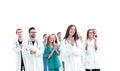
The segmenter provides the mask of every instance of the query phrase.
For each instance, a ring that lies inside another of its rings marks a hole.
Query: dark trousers
[[[22,53],[21,54],[21,71],[24,70],[25,71],[25,68],[23,60]]]
[[[65,71],[65,66],[64,61],[62,61],[63,71]]]
[[[86,69],[86,71],[100,71],[100,69]]]

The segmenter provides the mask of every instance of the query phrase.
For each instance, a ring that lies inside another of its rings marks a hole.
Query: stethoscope
[[[30,38],[28,41],[28,45],[33,45],[31,41],[30,42]],[[38,47],[38,42],[35,38],[36,45],[37,43],[37,49]]]
[[[67,43],[70,44],[68,40],[69,39],[65,39],[65,46]],[[76,48],[77,46],[78,48],[78,45],[75,39]]]

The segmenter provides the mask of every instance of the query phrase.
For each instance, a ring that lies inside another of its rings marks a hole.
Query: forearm
[[[94,46],[97,51],[97,43],[95,38],[94,42]]]
[[[55,50],[53,48],[53,51],[48,55],[48,59],[50,59],[53,54]]]
[[[89,49],[88,48],[87,44],[85,47],[85,50]]]
[[[97,51],[97,45],[95,43],[95,48]]]
[[[56,52],[59,57],[60,53],[56,48]]]

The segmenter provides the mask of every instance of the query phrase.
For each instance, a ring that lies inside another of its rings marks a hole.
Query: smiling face
[[[52,34],[52,37],[55,42],[56,39],[56,35]]]
[[[94,30],[90,29],[87,31],[87,39],[92,39],[93,37],[93,31]]]
[[[50,35],[49,40],[50,43],[53,43],[54,39],[54,36],[52,35]]]
[[[54,36],[53,35],[49,35],[47,39],[47,45],[49,45],[53,43],[54,41]]]
[[[93,31],[89,31],[89,38],[93,38]]]
[[[69,36],[73,36],[75,33],[75,28],[76,27],[72,26],[69,31]]]
[[[52,34],[54,42],[57,43],[58,43],[57,40],[57,38],[55,34]]]
[[[77,33],[77,29],[75,25],[72,24],[68,26],[64,39],[65,39],[69,38],[67,37],[70,36],[74,37],[75,40],[78,40],[79,39]]]

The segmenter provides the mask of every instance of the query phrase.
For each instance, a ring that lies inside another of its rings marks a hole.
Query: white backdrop
[[[98,32],[99,43],[100,53],[101,67],[101,71],[115,71],[115,70],[119,71],[120,57],[119,57],[120,52],[119,48],[120,48],[119,44],[120,36],[119,32],[120,28],[119,29],[120,19],[120,3],[119,1],[111,0],[104,0],[96,1],[98,0],[82,1],[74,1],[68,0],[70,1],[61,0],[57,1],[59,0],[37,1],[27,0],[29,1],[23,0],[18,1],[14,0],[9,0],[7,1],[3,0],[5,1],[0,1],[0,25],[1,23],[0,30],[0,46],[1,49],[0,54],[0,70],[3,71],[15,71],[15,54],[13,50],[12,51],[13,46],[13,42],[16,37],[15,32],[17,28],[22,28],[24,37],[27,38],[28,36],[28,28],[32,26],[34,26],[37,30],[37,36],[42,42],[42,35],[45,33],[51,34],[52,33],[62,32],[62,35],[63,37],[69,24],[75,24],[78,30],[84,39],[86,38],[86,33],[87,29],[92,28],[96,28]]]

